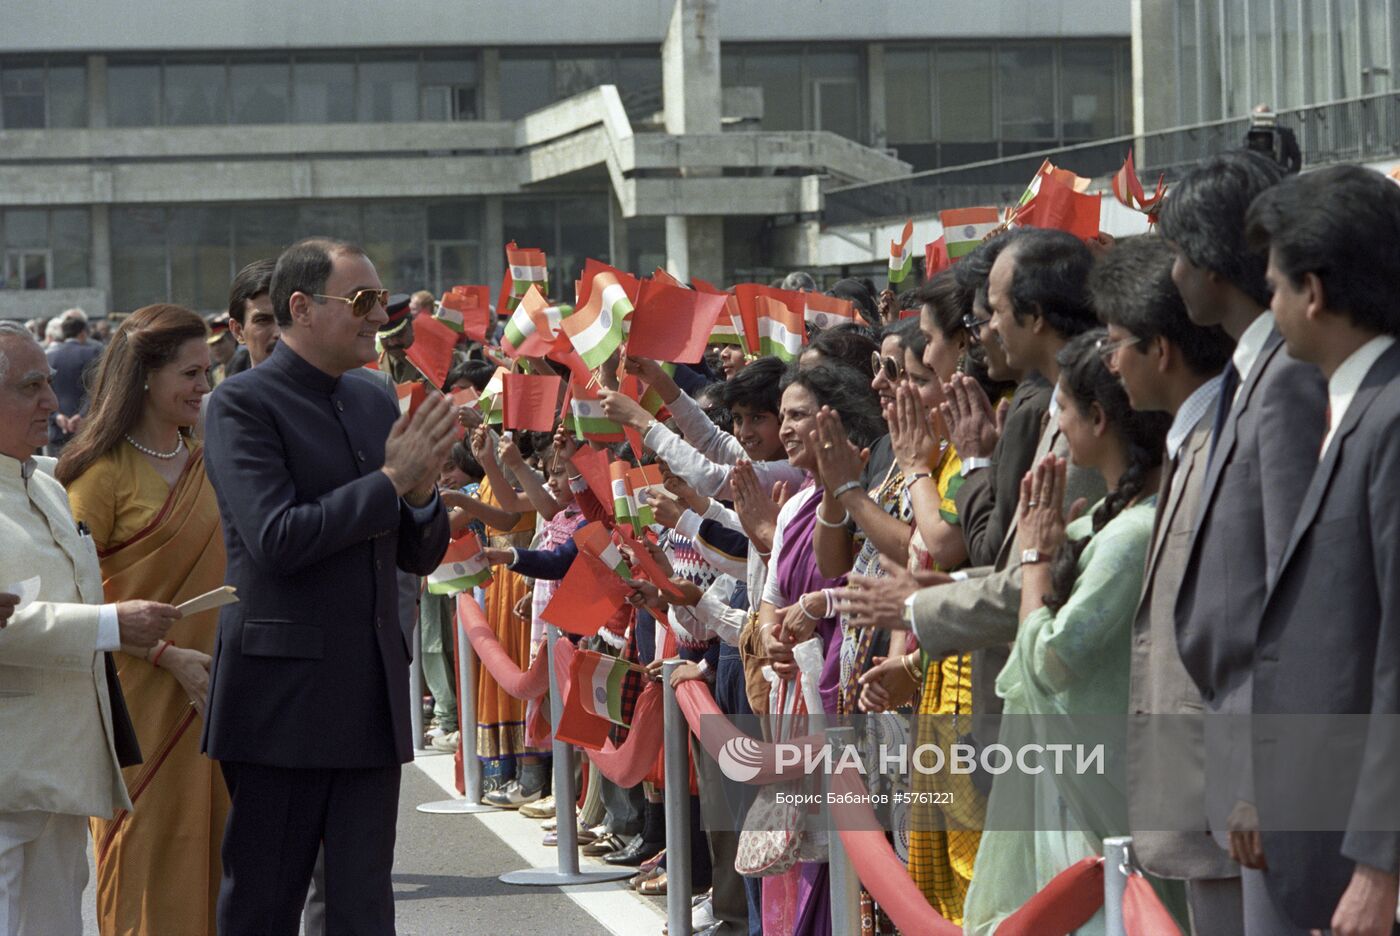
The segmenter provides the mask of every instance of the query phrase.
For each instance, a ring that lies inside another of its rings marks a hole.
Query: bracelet
[[[919,674],[914,664],[910,658],[916,654],[904,654],[901,658],[905,670],[908,676],[917,683],[920,679]]]
[[[933,478],[933,473],[926,471],[922,471],[912,473],[906,477],[907,486],[911,486],[921,480]]]
[[[153,667],[158,667],[158,662],[162,654],[171,646],[171,642],[167,640],[161,642],[161,646],[157,649],[150,662]]]
[[[804,594],[799,597],[798,604],[803,616],[809,620],[816,621],[822,620],[822,619],[810,613],[805,606],[805,600],[808,595]]]
[[[816,519],[819,524],[825,527],[837,529],[843,528],[849,523],[851,519],[849,511],[845,511],[842,518],[837,521],[829,521],[823,517],[819,506],[815,513]]]
[[[854,490],[863,490],[863,486],[859,481],[853,480],[839,485],[831,494],[833,500],[839,500],[844,494]]]

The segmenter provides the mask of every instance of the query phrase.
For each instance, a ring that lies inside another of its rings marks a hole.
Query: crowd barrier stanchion
[[[600,883],[631,877],[635,872],[634,868],[580,870],[578,848],[577,817],[574,807],[577,797],[570,746],[558,739],[557,733],[564,702],[555,665],[555,644],[561,638],[558,629],[549,624],[547,632],[550,713],[552,730],[553,786],[556,806],[557,868],[528,868],[499,875],[503,883],[525,886],[555,886]]]
[[[410,645],[413,651],[410,666],[409,680],[410,688],[410,712],[414,749],[420,751],[425,750],[423,716],[423,686],[421,622],[415,620]]]
[[[1130,874],[1131,847],[1132,837],[1110,837],[1103,841],[1105,936],[1127,936],[1123,912],[1124,895]]]
[[[860,908],[859,879],[839,834],[835,820],[836,812],[828,803],[827,811],[829,859],[829,883],[832,929],[833,933],[860,933]],[[831,754],[830,764],[841,763],[843,753],[855,744],[856,735],[853,727],[832,727],[825,730]],[[824,784],[826,792],[831,792],[832,786],[829,773]]]
[[[476,656],[466,633],[466,627],[460,615],[453,613],[456,620],[456,645],[457,677],[456,682],[459,704],[459,735],[463,758],[464,797],[419,804],[418,811],[430,814],[469,814],[498,811],[493,807],[481,802],[481,764],[477,755],[476,736]],[[452,605],[455,612],[456,604],[455,599]],[[476,600],[471,595],[466,600]]]
[[[663,663],[664,801],[667,880],[667,931],[670,936],[691,936],[691,876],[689,750],[689,727],[679,705],[671,679],[681,660],[668,660]]]

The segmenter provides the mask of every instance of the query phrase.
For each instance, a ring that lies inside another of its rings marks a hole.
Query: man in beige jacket
[[[80,901],[87,877],[86,846],[88,816],[111,816],[118,808],[131,808],[118,763],[104,650],[151,647],[180,615],[169,605],[140,601],[102,605],[102,581],[93,540],[75,524],[63,489],[51,475],[53,460],[32,457],[46,435],[47,418],[58,407],[44,353],[30,334],[16,323],[0,321],[0,592],[16,593],[12,611],[0,623],[0,856],[0,936],[42,936],[82,932]]]

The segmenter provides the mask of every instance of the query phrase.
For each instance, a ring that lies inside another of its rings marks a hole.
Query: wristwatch
[[[960,472],[963,477],[967,477],[971,473],[976,470],[991,467],[993,463],[992,459],[988,457],[971,456],[961,460]]]
[[[1053,555],[1048,553],[1043,553],[1035,549],[1025,549],[1021,555],[1021,564],[1024,565],[1036,564],[1050,561]]]

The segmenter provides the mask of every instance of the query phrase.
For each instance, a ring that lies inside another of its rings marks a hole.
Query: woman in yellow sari
[[[198,419],[200,399],[209,391],[207,329],[199,315],[175,305],[153,305],[137,311],[118,330],[100,362],[93,393],[93,408],[58,464],[56,475],[67,488],[75,518],[90,530],[100,554],[106,601],[149,598],[177,605],[223,585],[226,555],[215,497],[205,473],[201,447],[188,430]],[[199,737],[218,612],[208,611],[180,619],[156,647],[114,654],[118,673],[145,760],[123,772],[135,809],[91,823],[96,855],[97,918],[102,936],[215,934],[215,902],[220,882],[219,849],[230,800],[215,764],[199,752]]]

